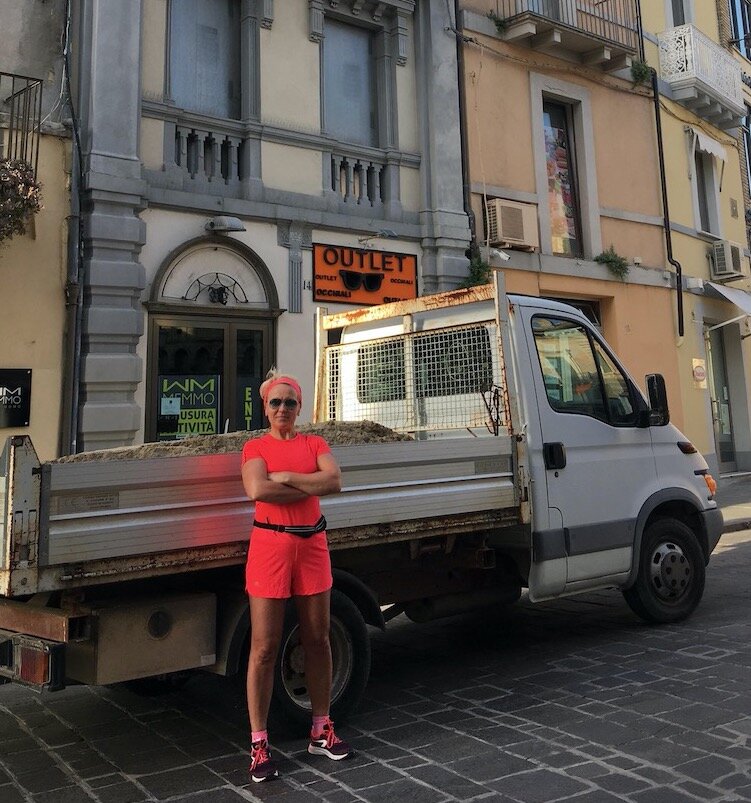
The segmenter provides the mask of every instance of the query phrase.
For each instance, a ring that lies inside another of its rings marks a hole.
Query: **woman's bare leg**
[[[273,670],[282,635],[286,600],[250,597],[251,636],[247,678],[247,701],[251,731],[266,731],[268,714],[273,686]]]
[[[332,658],[329,638],[330,616],[330,590],[319,594],[295,597],[299,621],[301,642],[305,653],[305,670],[306,682],[311,703],[313,716],[324,716],[329,714],[332,677]]]

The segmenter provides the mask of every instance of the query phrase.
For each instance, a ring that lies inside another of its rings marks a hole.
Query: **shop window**
[[[172,0],[169,9],[169,80],[170,96],[177,106],[216,117],[240,119],[240,0]]]
[[[146,440],[157,441],[263,428],[263,411],[258,391],[269,369],[275,364],[276,320],[281,312],[274,282],[267,268],[255,254],[240,243],[199,238],[182,247],[168,257],[155,278],[148,304],[149,316],[146,393],[147,397]]]
[[[157,350],[152,366],[151,440],[173,440],[195,435],[215,435],[225,432],[258,429],[264,425],[259,389],[271,362],[269,351],[270,327],[262,324],[256,326],[219,320],[157,317],[152,320],[151,339]]]

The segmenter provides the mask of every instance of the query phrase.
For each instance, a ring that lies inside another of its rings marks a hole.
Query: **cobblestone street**
[[[359,751],[354,759],[337,764],[305,753],[305,734],[294,740],[272,739],[283,778],[263,786],[248,783],[246,754],[247,730],[242,697],[226,679],[195,677],[180,690],[161,697],[142,697],[125,688],[73,688],[43,697],[13,686],[0,687],[0,800],[60,803],[170,800],[215,803],[246,800],[301,801],[445,801],[478,799],[532,803],[569,801],[656,803],[751,800],[751,591],[751,531],[725,534],[710,564],[704,601],[691,620],[678,626],[648,627],[637,620],[614,590],[536,607],[526,602],[499,615],[457,618],[420,626],[399,618],[374,639],[374,666],[365,701],[353,719],[339,730]]]

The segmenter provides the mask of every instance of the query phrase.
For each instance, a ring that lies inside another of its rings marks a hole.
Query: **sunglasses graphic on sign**
[[[381,288],[383,277],[383,273],[362,273],[354,271],[344,270],[340,270],[339,273],[346,289],[350,291],[354,291],[358,290],[362,287],[366,292],[376,292]]]

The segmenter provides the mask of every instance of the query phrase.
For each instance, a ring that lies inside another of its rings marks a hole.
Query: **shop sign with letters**
[[[359,305],[372,305],[417,298],[417,255],[337,245],[313,244],[313,297],[315,301],[331,303],[347,303]]]
[[[32,369],[0,369],[0,428],[21,427],[29,426],[30,418],[31,384]]]

